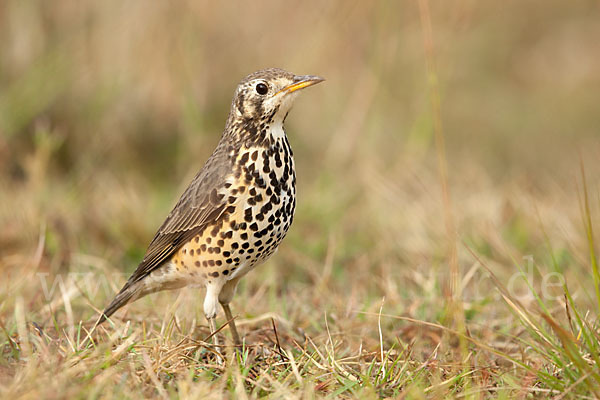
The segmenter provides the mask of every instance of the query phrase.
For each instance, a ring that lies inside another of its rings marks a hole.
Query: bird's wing
[[[226,208],[226,203],[223,195],[218,192],[226,182],[231,170],[224,145],[219,146],[190,184],[166,219],[158,230],[150,244],[142,261],[128,281],[130,285],[141,280],[158,268],[174,254],[178,249],[222,215]]]
[[[159,268],[182,246],[207,227],[213,222],[219,219],[228,208],[223,194],[218,193],[232,175],[231,162],[228,158],[229,147],[222,141],[201,170],[194,178],[164,222],[158,230],[150,244],[142,261],[135,271],[109,305],[105,309],[96,323],[97,325],[103,322],[121,307],[139,296],[143,288],[141,281],[151,273]]]

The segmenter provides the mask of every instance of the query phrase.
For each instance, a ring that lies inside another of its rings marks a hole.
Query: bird
[[[206,287],[203,310],[216,345],[216,319],[220,303],[228,321],[233,341],[238,346],[241,342],[229,304],[242,277],[272,256],[286,235],[292,223],[296,207],[296,174],[293,154],[283,125],[299,91],[324,81],[322,77],[311,75],[297,75],[278,68],[258,70],[242,79],[235,91],[224,130],[214,151],[183,193],[154,236],[137,268],[98,319],[96,327],[125,305],[151,293],[191,286]]]

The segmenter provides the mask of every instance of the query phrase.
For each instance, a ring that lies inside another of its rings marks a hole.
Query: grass
[[[290,3],[221,5],[187,2],[176,8],[136,2],[62,3],[27,3],[14,0],[0,6],[0,159],[0,397],[5,398],[498,398],[599,398],[600,390],[598,224],[600,212],[597,126],[600,58],[594,41],[600,28],[597,7],[581,2],[546,1],[536,7],[515,2],[506,4],[342,2],[309,6]],[[226,363],[217,364],[202,309],[203,290],[191,288],[149,296],[128,306],[86,340],[97,315],[133,271],[159,223],[215,145],[225,119],[236,79],[264,66],[280,66],[295,72],[320,74],[329,79],[300,98],[286,123],[298,168],[299,202],[293,227],[275,257],[244,279],[232,304],[245,345],[234,353],[226,325],[221,332]]]

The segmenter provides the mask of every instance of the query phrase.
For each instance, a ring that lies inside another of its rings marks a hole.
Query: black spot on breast
[[[267,203],[261,207],[261,213],[265,214],[271,210],[272,208],[272,204],[269,202]]]

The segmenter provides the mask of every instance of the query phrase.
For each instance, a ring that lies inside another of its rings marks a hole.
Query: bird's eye
[[[268,90],[268,88],[266,84],[262,83],[258,83],[256,86],[256,92],[261,95],[263,95],[267,94]]]

